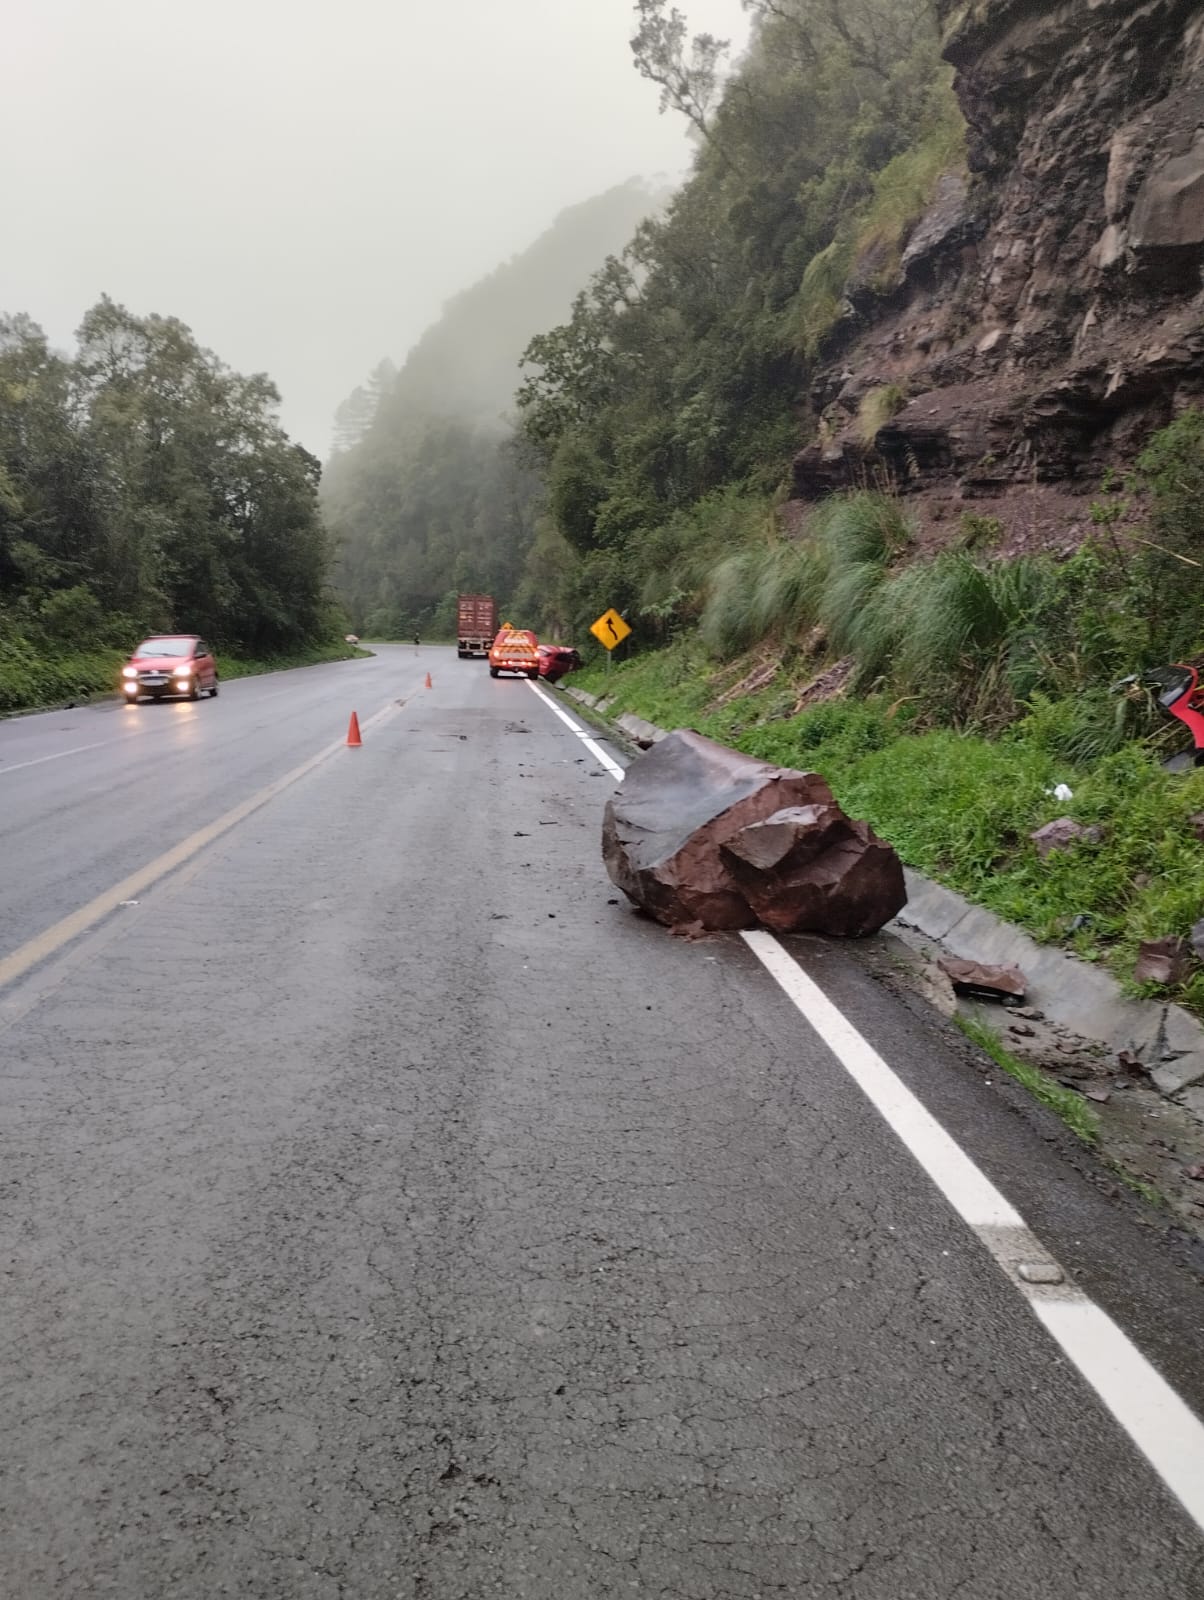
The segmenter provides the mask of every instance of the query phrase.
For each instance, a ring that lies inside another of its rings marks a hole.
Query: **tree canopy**
[[[788,460],[811,426],[807,394],[816,359],[850,316],[843,289],[854,261],[873,251],[878,285],[889,287],[907,229],[922,212],[941,173],[962,163],[963,130],[931,0],[745,0],[755,19],[749,51],[730,66],[725,41],[690,33],[683,13],[663,0],[638,0],[632,48],[637,69],[660,87],[662,107],[685,115],[698,137],[694,172],[663,214],[643,222],[623,251],[614,253],[576,297],[568,322],[532,338],[525,353],[518,403],[524,437],[540,461],[551,521],[575,558],[541,571],[537,552],[528,564],[527,593],[547,595],[580,626],[602,606],[619,603],[660,622],[691,600],[690,566],[704,537],[712,555],[746,534],[737,488],[767,497],[781,481]]]
[[[279,396],[265,375],[241,376],[200,345],[177,318],[136,315],[105,297],[83,316],[74,356],[52,350],[42,330],[25,315],[0,316],[0,602],[10,628],[80,646],[119,641],[143,628],[178,627],[260,656],[294,649],[317,637],[329,623],[329,548],[316,505],[320,464],[286,436],[275,417]]]

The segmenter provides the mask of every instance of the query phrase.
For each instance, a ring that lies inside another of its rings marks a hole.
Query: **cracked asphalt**
[[[617,903],[598,859],[601,809],[614,781],[528,688],[442,650],[390,647],[371,660],[231,684],[212,705],[91,709],[0,724],[0,957],[344,734],[349,713],[393,712],[189,861],[0,994],[0,1591],[16,1600],[115,1594],[123,1600],[448,1600],[655,1597],[659,1600],[1200,1600],[1204,1541],[995,1267],[739,940],[677,941]],[[889,1045],[898,1004],[857,972],[854,953],[800,940],[795,954]],[[1130,1283],[1131,1325],[1201,1327],[1199,1286],[1165,1267],[1147,1306]],[[1013,1116],[996,1160],[1046,1200],[1057,1154]],[[939,1039],[899,1013],[900,1070],[963,1094]],[[1062,1211],[1124,1255],[1129,1228],[1072,1172]],[[1199,1383],[1199,1345],[1174,1377]],[[987,1138],[998,1111],[970,1119]]]

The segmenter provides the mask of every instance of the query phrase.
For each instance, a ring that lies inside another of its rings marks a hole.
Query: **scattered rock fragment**
[[[1139,947],[1139,955],[1133,973],[1134,980],[1138,982],[1151,982],[1161,984],[1178,984],[1185,980],[1190,970],[1190,961],[1186,941],[1173,935],[1154,940],[1143,941]]]
[[[1002,1001],[1006,999],[1024,999],[1026,992],[1026,980],[1017,967],[995,966],[949,956],[939,958],[938,967],[950,978],[956,992],[968,997]],[[1032,1034],[1032,1029],[1018,1030]]]
[[[1029,835],[1036,846],[1039,857],[1043,859],[1054,851],[1067,849],[1077,843],[1099,843],[1102,837],[1102,830],[1096,825],[1085,826],[1068,817],[1054,819]]]

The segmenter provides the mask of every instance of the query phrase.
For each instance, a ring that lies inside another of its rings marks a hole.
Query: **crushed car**
[[[578,670],[583,666],[582,658],[576,649],[560,645],[541,644],[537,646],[539,659],[539,676],[552,683],[557,683],[567,673]]]

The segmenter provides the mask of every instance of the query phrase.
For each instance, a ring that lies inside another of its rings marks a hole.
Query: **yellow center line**
[[[125,901],[134,899],[165,877],[346,746],[341,738],[196,832],[0,960],[0,988],[14,982],[117,909]],[[361,731],[374,727],[396,712],[403,702],[395,700],[361,724]]]

